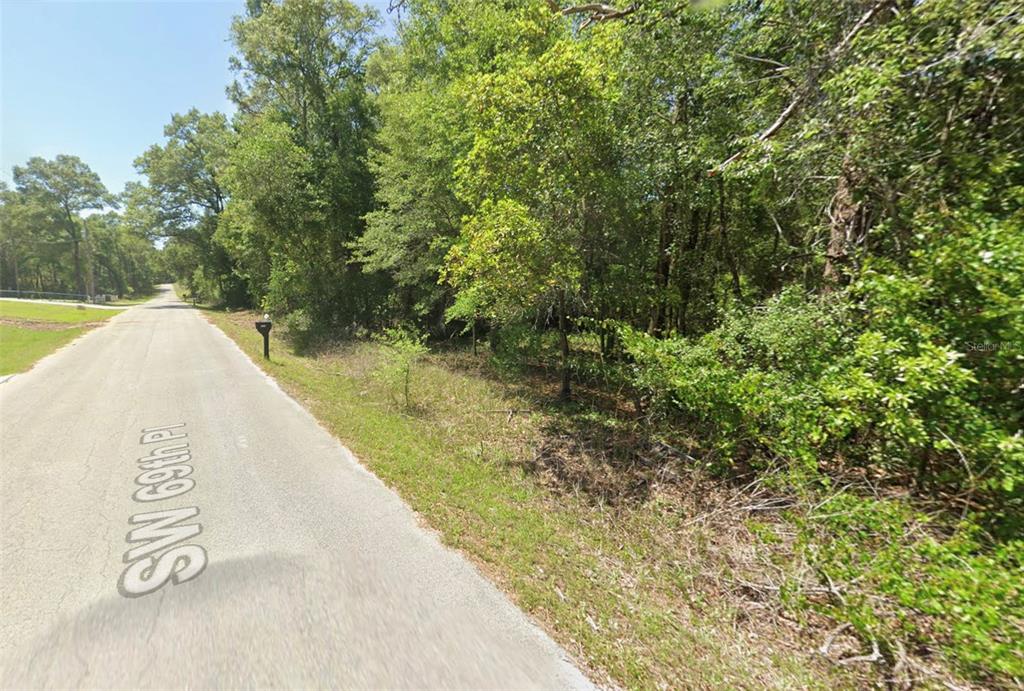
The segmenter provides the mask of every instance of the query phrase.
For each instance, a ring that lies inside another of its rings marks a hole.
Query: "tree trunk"
[[[86,295],[86,287],[83,273],[80,246],[81,239],[78,232],[74,217],[69,207],[65,206],[63,208],[68,224],[66,231],[73,246],[73,256],[75,267],[75,271],[76,289],[78,293]]]
[[[847,155],[844,159],[836,193],[832,202],[830,213],[831,217],[830,234],[823,277],[825,282],[824,291],[829,291],[841,285],[846,280],[844,268],[848,262],[851,247],[862,239],[864,228],[861,204],[853,198],[856,185],[856,175],[851,157]]]
[[[719,215],[722,250],[722,255],[730,271],[732,282],[732,290],[736,298],[740,299],[742,295],[739,273],[735,256],[732,250],[727,225],[725,186],[724,178],[718,177],[719,195]]]
[[[568,331],[565,300],[565,292],[563,288],[559,293],[559,299],[558,304],[559,310],[558,321],[560,341],[561,357],[561,384],[560,397],[563,401],[571,399],[571,391],[569,361],[569,354]]]
[[[75,268],[76,289],[78,293],[84,295],[86,291],[82,269],[79,242],[77,238],[72,238],[73,250],[73,256]]]
[[[687,322],[688,312],[693,286],[693,274],[692,269],[680,278],[680,303],[677,315],[677,328],[680,334],[686,335],[690,329]],[[693,208],[691,212],[690,228],[685,248],[681,256],[694,257],[700,235],[700,226],[701,218],[699,208]],[[708,214],[709,218],[711,214],[709,210]]]
[[[82,221],[82,230],[84,254],[84,270],[86,291],[86,295],[90,298],[94,297],[95,289],[95,282],[93,260],[93,253],[91,241],[88,232],[88,228],[84,218]]]
[[[665,321],[666,305],[665,295],[669,281],[671,270],[671,257],[670,248],[673,241],[673,225],[675,221],[676,207],[674,196],[674,185],[670,185],[666,192],[662,221],[660,225],[655,271],[654,290],[655,300],[648,327],[648,333],[653,336],[660,336],[663,330]]]

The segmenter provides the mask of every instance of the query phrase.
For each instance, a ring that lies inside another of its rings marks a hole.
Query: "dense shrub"
[[[833,592],[827,597],[801,602],[850,625],[867,641],[875,642],[890,660],[898,660],[908,647],[937,649],[964,674],[1005,685],[1024,676],[1024,662],[1019,641],[1024,605],[1024,589],[1019,575],[1024,564],[1024,541],[1017,539],[993,546],[971,523],[962,523],[950,534],[904,501],[840,493],[799,519],[799,551],[812,562],[823,584]]]
[[[1024,444],[1017,430],[1020,373],[1022,354],[999,353],[995,362],[969,357],[955,348],[975,334],[991,333],[997,320],[1006,351],[1024,339],[1018,306],[1012,306],[1007,293],[976,278],[977,293],[990,299],[935,319],[934,297],[927,290],[943,291],[937,278],[923,281],[919,274],[893,272],[883,276],[872,272],[849,293],[820,299],[790,288],[757,309],[728,312],[720,327],[696,339],[655,339],[633,329],[623,328],[622,341],[635,362],[634,384],[646,393],[657,411],[696,423],[724,458],[781,459],[804,469],[861,467],[882,479],[926,489],[966,492],[998,523],[1012,526],[1020,510],[1021,480],[1024,475]],[[914,261],[940,267],[934,256],[951,252],[946,243],[964,244],[964,238],[953,238],[917,256]],[[991,232],[983,224],[967,236]],[[994,261],[983,253],[981,263]]]
[[[1024,502],[1024,294],[1024,190],[1014,186],[995,200],[961,209],[921,212],[914,218],[918,244],[903,267],[881,260],[870,262],[851,292],[860,312],[857,329],[864,329],[853,369],[835,374],[834,381],[859,377],[860,383],[846,389],[860,391],[862,405],[880,410],[872,416],[881,427],[873,440],[874,449],[898,464],[915,463],[917,480],[934,482],[938,487],[956,486],[985,495],[986,509],[1005,531],[1017,531]],[[864,382],[868,375],[888,390],[881,392]]]
[[[681,413],[689,422],[698,424],[711,444],[728,459],[738,451],[763,450],[769,455],[814,465],[824,432],[818,421],[825,403],[817,383],[844,341],[839,307],[826,301],[807,300],[798,290],[787,290],[759,310],[733,310],[719,328],[697,339],[676,338],[660,340],[626,327],[621,331],[622,343],[635,362],[634,383],[648,395],[655,413]]]

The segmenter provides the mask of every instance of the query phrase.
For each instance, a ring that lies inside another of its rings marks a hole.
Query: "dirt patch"
[[[90,322],[68,323],[45,321],[26,320],[0,317],[0,324],[25,329],[36,331],[61,331],[70,329],[91,328],[98,326],[104,322]]]

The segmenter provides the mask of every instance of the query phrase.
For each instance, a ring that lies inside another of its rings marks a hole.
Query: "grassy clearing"
[[[117,310],[109,310],[7,300],[0,300],[0,375],[26,371],[40,359],[81,335],[97,324],[119,313]]]
[[[10,300],[0,300],[0,319],[69,324],[78,324],[105,320],[119,312],[112,310],[60,305]]]
[[[740,492],[704,476],[669,446],[662,448],[637,437],[629,449],[631,431],[587,408],[554,408],[495,378],[483,362],[461,351],[431,356],[413,369],[410,408],[404,407],[403,395],[376,376],[381,360],[380,344],[352,344],[299,355],[274,331],[269,363],[261,358],[261,339],[252,326],[254,314],[207,312],[209,318],[355,452],[364,464],[402,495],[449,544],[463,551],[599,680],[633,688],[839,688],[859,685],[855,670],[831,666],[813,652],[820,641],[806,634],[804,627],[743,592],[767,543],[781,559],[787,552],[787,527],[778,516],[753,522],[737,518],[733,510]],[[658,461],[645,465],[637,460],[646,456]],[[614,449],[631,451],[620,459]]]

